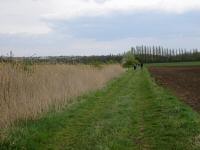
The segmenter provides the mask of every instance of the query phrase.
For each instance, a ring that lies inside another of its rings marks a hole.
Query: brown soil
[[[187,104],[188,104],[195,109],[195,110],[200,111],[200,67],[150,67],[149,70],[151,73],[155,78],[158,83],[162,85],[171,89],[175,92],[175,94],[182,98]]]

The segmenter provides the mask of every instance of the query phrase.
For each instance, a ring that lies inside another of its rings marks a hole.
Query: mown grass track
[[[73,149],[78,150],[107,150],[111,149],[115,150],[142,149],[167,149],[200,149],[200,116],[189,107],[181,102],[168,91],[156,85],[152,80],[146,69],[143,70],[129,71],[119,78],[112,82],[105,88],[101,90],[79,98],[76,103],[72,105],[64,111],[57,113],[52,113],[36,121],[30,121],[15,128],[10,134],[9,138],[0,145],[0,149],[57,149],[64,149],[69,150]]]

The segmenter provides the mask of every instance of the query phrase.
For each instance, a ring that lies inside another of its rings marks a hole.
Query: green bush
[[[90,64],[93,66],[97,68],[101,69],[103,64],[102,62],[95,60],[97,61],[94,61]]]
[[[132,67],[133,65],[139,63],[139,61],[135,58],[134,54],[130,51],[126,53],[125,53],[123,58],[122,61],[122,66],[126,68]]]

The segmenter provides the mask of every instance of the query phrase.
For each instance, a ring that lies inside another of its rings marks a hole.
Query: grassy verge
[[[155,63],[147,64],[147,66],[151,66],[164,67],[164,66],[169,67],[178,67],[185,66],[183,67],[188,66],[200,66],[200,61],[197,61],[193,62],[179,62],[165,63]]]
[[[179,149],[200,149],[200,116],[189,107],[181,102],[168,91],[156,85],[152,80],[147,70],[129,71],[120,78],[109,84],[106,88],[78,99],[79,101],[67,109],[62,112],[51,114],[37,121],[32,121],[22,124],[10,131],[9,136],[5,141],[0,144],[0,149],[42,149],[59,149],[102,150],[111,149],[115,150],[134,149],[156,149],[160,150]]]

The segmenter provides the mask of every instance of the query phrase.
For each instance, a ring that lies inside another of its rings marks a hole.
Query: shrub
[[[135,58],[134,54],[130,51],[126,53],[125,53],[123,58],[122,61],[122,66],[126,68],[132,67],[133,65],[139,63],[139,61]]]

